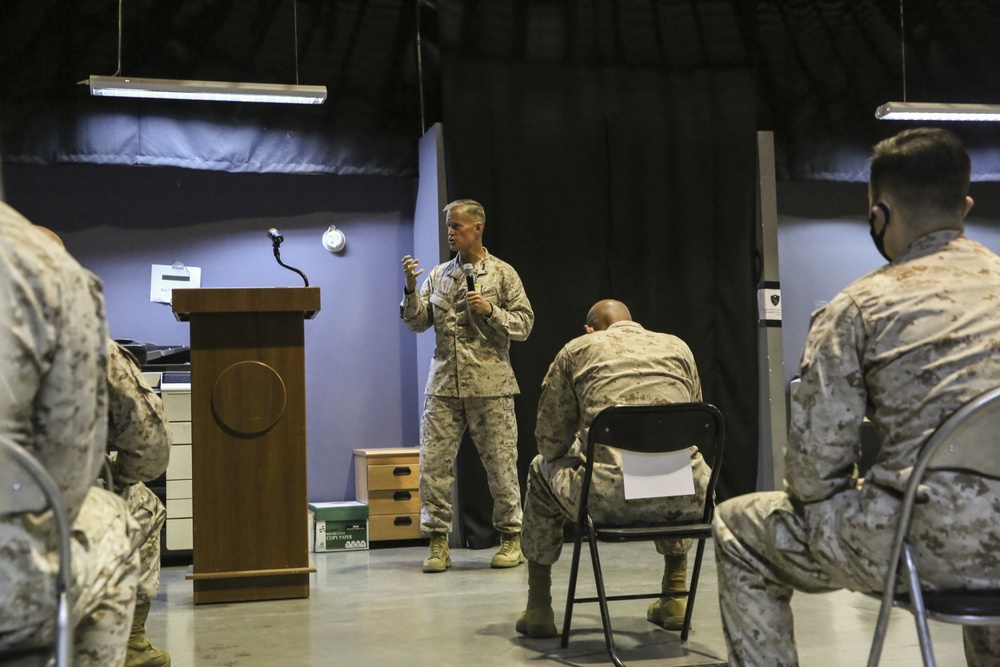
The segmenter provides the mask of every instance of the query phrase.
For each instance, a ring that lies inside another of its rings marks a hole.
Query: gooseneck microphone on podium
[[[309,283],[308,279],[304,273],[298,269],[288,265],[283,262],[280,257],[280,245],[283,241],[283,236],[274,228],[270,228],[267,232],[268,237],[272,242],[274,256],[278,264],[283,267],[300,275],[304,281],[306,287],[308,287]]]

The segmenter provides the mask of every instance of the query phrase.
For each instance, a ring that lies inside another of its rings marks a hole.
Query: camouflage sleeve
[[[409,330],[419,333],[426,330],[433,325],[433,311],[429,300],[437,270],[436,266],[427,277],[419,290],[409,294],[405,294],[400,306],[400,317]]]
[[[565,457],[572,447],[576,438],[580,417],[579,403],[573,386],[569,355],[564,347],[557,355],[544,378],[538,407],[535,433],[538,451],[545,459],[550,461]]]
[[[791,402],[791,425],[785,459],[787,491],[793,499],[806,503],[823,500],[854,486],[854,465],[860,458],[860,429],[868,399],[862,364],[865,334],[860,311],[851,297],[840,294],[828,305],[814,313],[801,364],[801,383]]]
[[[704,400],[698,367],[692,351],[685,345],[687,354],[686,354],[689,366],[689,376],[691,380],[691,402],[700,402]]]
[[[524,291],[520,278],[512,268],[505,272],[500,303],[493,305],[493,311],[490,316],[482,318],[489,327],[513,341],[523,341],[527,339],[533,327],[534,317],[531,305]]]
[[[152,480],[161,474],[166,468],[169,456],[170,438],[161,400],[144,380],[138,367],[129,354],[113,341],[108,340],[108,386],[109,392],[108,415],[108,445],[118,450],[112,469],[116,485]]]

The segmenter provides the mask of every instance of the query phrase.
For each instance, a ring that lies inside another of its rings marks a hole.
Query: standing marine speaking
[[[430,537],[429,554],[423,564],[423,572],[443,572],[451,566],[448,538],[453,526],[451,488],[454,478],[453,466],[464,430],[468,428],[486,471],[493,500],[493,525],[501,534],[500,548],[491,561],[492,568],[514,567],[524,561],[520,547],[522,515],[520,489],[517,476],[517,429],[513,397],[520,392],[509,359],[510,341],[525,341],[533,328],[534,314],[517,272],[508,264],[491,255],[481,242],[486,219],[482,204],[465,198],[445,206],[448,248],[456,254],[452,259],[431,269],[418,294],[419,260],[407,255],[401,260],[406,282],[399,314],[408,328],[418,333],[434,326],[436,343],[425,390],[425,399],[420,431],[420,461],[421,531]]]

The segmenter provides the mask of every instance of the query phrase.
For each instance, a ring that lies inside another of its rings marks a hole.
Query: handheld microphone
[[[474,269],[472,263],[463,264],[462,268],[466,278],[467,288],[468,291],[471,292],[475,291],[474,273]]]
[[[280,245],[283,241],[283,237],[276,228],[270,228],[267,232],[268,237],[272,242],[276,246]]]

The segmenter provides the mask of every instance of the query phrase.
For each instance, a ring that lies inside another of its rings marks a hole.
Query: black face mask
[[[884,242],[885,235],[890,219],[890,213],[888,208],[883,202],[878,202],[875,206],[881,210],[885,217],[885,223],[880,233],[876,234],[875,229],[876,214],[873,211],[869,218],[870,230],[870,234],[874,244],[879,253],[888,261],[892,261],[885,251]]]

